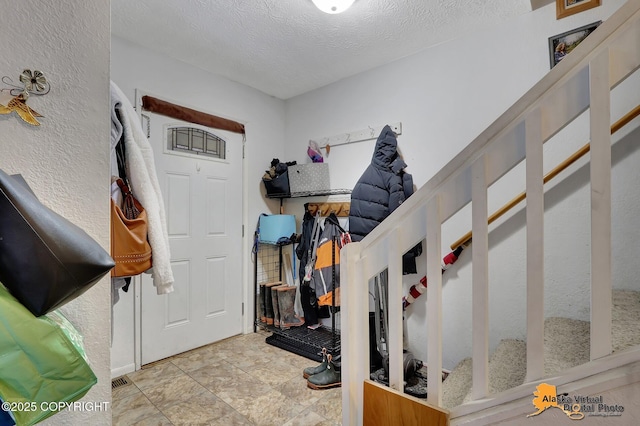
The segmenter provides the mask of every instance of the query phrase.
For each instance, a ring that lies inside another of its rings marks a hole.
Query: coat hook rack
[[[0,115],[7,115],[15,112],[22,120],[31,125],[39,127],[40,123],[37,119],[43,116],[28,106],[26,103],[30,95],[35,95],[40,96],[49,93],[51,87],[45,76],[41,71],[37,70],[32,71],[28,69],[24,69],[19,78],[21,85],[16,85],[10,77],[6,76],[2,77],[1,81],[11,88],[6,88],[0,89],[0,92],[4,91],[8,91],[13,98],[5,105],[0,103]]]
[[[310,140],[310,142],[316,143],[320,149],[324,149],[328,155],[331,149],[335,147],[369,140],[377,138],[385,125],[372,127],[370,126],[366,129],[345,133],[338,135]],[[402,135],[402,126],[401,122],[389,124],[393,131],[398,135]]]
[[[322,202],[318,203],[306,203],[305,206],[307,210],[311,215],[315,216],[318,211],[323,218],[324,217],[328,216],[332,213],[339,217],[348,217],[350,210],[350,202]]]

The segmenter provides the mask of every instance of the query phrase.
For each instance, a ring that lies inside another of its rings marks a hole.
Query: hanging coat
[[[407,165],[400,156],[397,149],[397,137],[388,124],[383,129],[377,140],[371,163],[365,170],[352,191],[349,218],[349,231],[353,241],[360,241],[406,200],[413,192],[413,182],[411,174],[404,172]],[[419,256],[423,250],[420,242],[403,256],[403,274],[416,273],[415,257]]]
[[[339,287],[340,275],[340,261],[341,235],[345,232],[341,227],[336,216],[332,213],[325,221],[324,228],[320,236],[318,244],[312,282],[317,298]]]
[[[396,135],[387,124],[383,129],[377,140],[372,159],[352,191],[349,218],[349,231],[353,241],[360,241],[376,227],[406,199],[403,179],[408,179],[412,176],[402,172],[407,165],[398,154]]]
[[[307,204],[305,204],[305,213],[303,217],[301,231],[300,241],[296,248],[296,254],[299,261],[299,280],[302,284],[304,280],[305,272],[305,267],[309,260],[309,250],[311,245],[311,241],[314,223],[315,218],[307,211]]]
[[[307,210],[307,204],[305,204],[305,212],[302,223],[302,228],[300,242],[296,248],[296,254],[299,260],[300,299],[304,315],[305,323],[308,327],[317,324],[319,318],[329,318],[329,311],[327,307],[320,307],[317,303],[317,297],[309,282],[305,281],[306,267],[311,260],[309,254],[312,247],[312,237],[315,219]]]

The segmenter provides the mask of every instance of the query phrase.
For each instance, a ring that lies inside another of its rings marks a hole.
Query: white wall
[[[0,117],[0,166],[6,173],[21,173],[44,204],[81,227],[105,247],[109,247],[109,59],[110,1],[86,2],[82,0],[67,0],[63,2],[45,2],[34,0],[4,3],[0,19],[3,37],[0,46],[0,74],[16,81],[24,68],[42,70],[51,85],[51,92],[42,97],[31,96],[27,104],[43,115],[40,126],[36,128],[26,124],[13,115]],[[63,307],[62,311],[82,334],[90,365],[98,378],[98,382],[82,401],[111,402],[109,359],[109,317],[110,295],[109,281],[106,277],[81,296]],[[61,425],[111,425],[111,410],[99,412],[59,412],[43,424]]]
[[[243,282],[246,318],[245,332],[253,331],[253,267],[250,256],[253,233],[260,213],[278,213],[278,203],[263,196],[261,177],[268,168],[273,157],[282,157],[284,150],[284,102],[256,90],[208,73],[178,61],[167,58],[117,37],[111,37],[111,78],[129,98],[133,104],[135,89],[140,89],[168,99],[188,99],[188,106],[198,108],[208,112],[244,123],[246,130],[246,159],[244,165],[244,194],[245,216],[243,220],[245,227],[245,238],[243,250]],[[134,368],[133,300],[131,292],[120,294],[121,300],[114,306],[114,335],[111,365],[113,377],[129,372]]]
[[[417,54],[289,100],[286,104],[286,133],[288,160],[306,161],[307,140],[399,121],[403,123],[399,145],[417,186],[421,186],[549,71],[548,37],[609,17],[624,1],[608,0],[600,7],[560,20],[555,19],[555,6],[551,4],[501,26],[439,45]],[[589,319],[589,247],[588,168],[584,160],[563,174],[563,179],[548,186],[546,200],[546,316],[562,315],[580,319]],[[524,208],[524,203],[490,228],[491,343],[494,347],[501,338],[524,338],[525,311],[523,279],[525,267]],[[638,152],[631,142],[639,137],[636,133],[614,147],[614,246],[627,248],[614,252],[614,282],[617,287],[638,287],[633,278],[639,271],[629,252],[635,244],[632,238],[636,233],[631,212],[637,211],[639,197],[628,183],[637,181]],[[460,359],[470,355],[471,273],[469,249],[444,277],[444,332],[445,368],[453,368]],[[352,188],[370,161],[375,140],[334,148],[325,160],[330,164],[332,188]],[[575,124],[545,146],[545,171],[549,170],[588,140],[588,131]],[[426,295],[409,308],[406,322],[408,347],[421,359],[426,359]],[[524,189],[524,179],[520,166],[490,189],[490,214]],[[471,228],[470,209],[465,209],[443,226],[443,251]],[[614,120],[638,103],[639,80],[636,75],[632,81],[614,93]],[[303,211],[302,201],[291,200],[288,205],[296,213]],[[405,277],[405,287],[417,282],[422,274]]]
[[[421,186],[466,145],[540,79],[549,69],[548,37],[607,17],[622,4],[623,0],[609,0],[603,6],[560,20],[555,20],[555,9],[551,4],[499,27],[436,46],[421,53],[283,102],[246,87],[161,56],[116,37],[112,37],[112,78],[132,101],[135,87],[173,99],[190,99],[190,105],[245,123],[247,127],[247,152],[244,201],[247,207],[244,222],[247,229],[243,259],[245,298],[247,306],[252,306],[253,274],[249,254],[253,228],[260,212],[277,212],[277,201],[264,199],[260,179],[272,157],[305,163],[307,140],[399,121],[404,125],[399,144],[417,186]],[[547,258],[547,316],[560,314],[582,319],[588,318],[588,214],[576,214],[565,206],[587,206],[588,169],[583,161],[568,171],[562,183],[552,184],[547,191],[547,247],[554,246]],[[522,206],[493,227],[490,235],[491,255],[492,306],[500,305],[504,317],[492,316],[492,346],[504,337],[523,337],[524,309],[522,279],[524,268],[524,215]],[[452,368],[459,359],[468,355],[470,346],[470,274],[469,253],[465,252],[456,266],[445,274],[445,367]],[[332,188],[352,188],[370,160],[374,140],[336,148],[324,159],[330,164]],[[130,294],[122,294],[122,299],[114,308],[114,336],[111,367],[115,376],[131,370],[134,362],[133,343],[133,302]],[[425,301],[423,296],[408,313],[407,332],[409,348],[422,358],[426,358]],[[576,127],[566,136],[549,142],[545,148],[549,169],[588,139],[587,132]],[[632,241],[635,231],[627,231],[639,199],[628,186],[623,185],[616,197],[626,201],[623,207],[613,207],[620,220],[616,222],[616,238]],[[490,209],[494,210],[525,188],[522,173],[517,169],[491,189]],[[463,211],[444,225],[443,248],[470,229],[470,211]],[[626,261],[630,253],[620,253],[620,257],[614,255],[614,281],[619,287],[632,285],[630,279],[636,272]],[[619,164],[633,163],[638,155],[630,142],[624,141],[614,153],[614,160],[622,155],[633,155]],[[615,106],[628,103],[626,98],[639,84],[636,77],[632,83],[617,91]],[[292,199],[285,202],[286,211],[300,216],[308,199]],[[617,167],[613,178],[626,183],[635,177],[633,167]],[[420,274],[405,278],[406,287],[418,280]],[[569,200],[559,204],[556,199],[568,196]],[[250,330],[251,317],[247,316],[246,331]],[[622,116],[624,107],[613,113]]]

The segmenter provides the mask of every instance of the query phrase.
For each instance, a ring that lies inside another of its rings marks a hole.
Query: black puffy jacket
[[[349,231],[353,241],[360,241],[376,227],[408,197],[413,193],[413,183],[412,176],[403,170],[407,166],[400,156],[397,150],[397,137],[388,124],[383,129],[377,140],[371,163],[360,178],[352,191],[349,217]],[[423,245],[419,244],[403,256],[403,274],[416,273],[415,257],[421,255]]]
[[[349,231],[354,241],[359,241],[378,225],[406,199],[404,184],[411,187],[410,195],[412,191],[412,176],[402,171],[407,165],[400,157],[397,150],[397,139],[391,128],[387,125],[383,129],[377,140],[371,163],[357,182],[352,192],[349,219]]]

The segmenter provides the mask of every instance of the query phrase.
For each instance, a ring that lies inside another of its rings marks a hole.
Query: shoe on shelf
[[[295,310],[295,302],[297,287],[295,286],[287,286],[286,285],[277,287],[276,291],[277,295],[277,302],[279,306],[280,320],[279,327],[284,330],[294,327],[298,327],[305,324],[304,318],[297,316]]]
[[[266,298],[265,300],[266,288],[265,283],[259,283],[260,292],[259,297],[257,317],[259,322],[265,325],[267,321],[266,314]]]
[[[273,287],[282,285],[284,283],[280,282],[271,282],[265,284],[265,320],[264,322],[268,325],[274,325],[274,310],[272,292]],[[278,321],[280,319],[278,314]]]
[[[281,325],[282,314],[279,308],[280,303],[278,298],[279,294],[278,290],[286,286],[286,284],[278,284],[280,285],[275,285],[271,287],[271,296],[273,312],[274,312],[273,317],[273,325],[276,327],[280,327]]]

